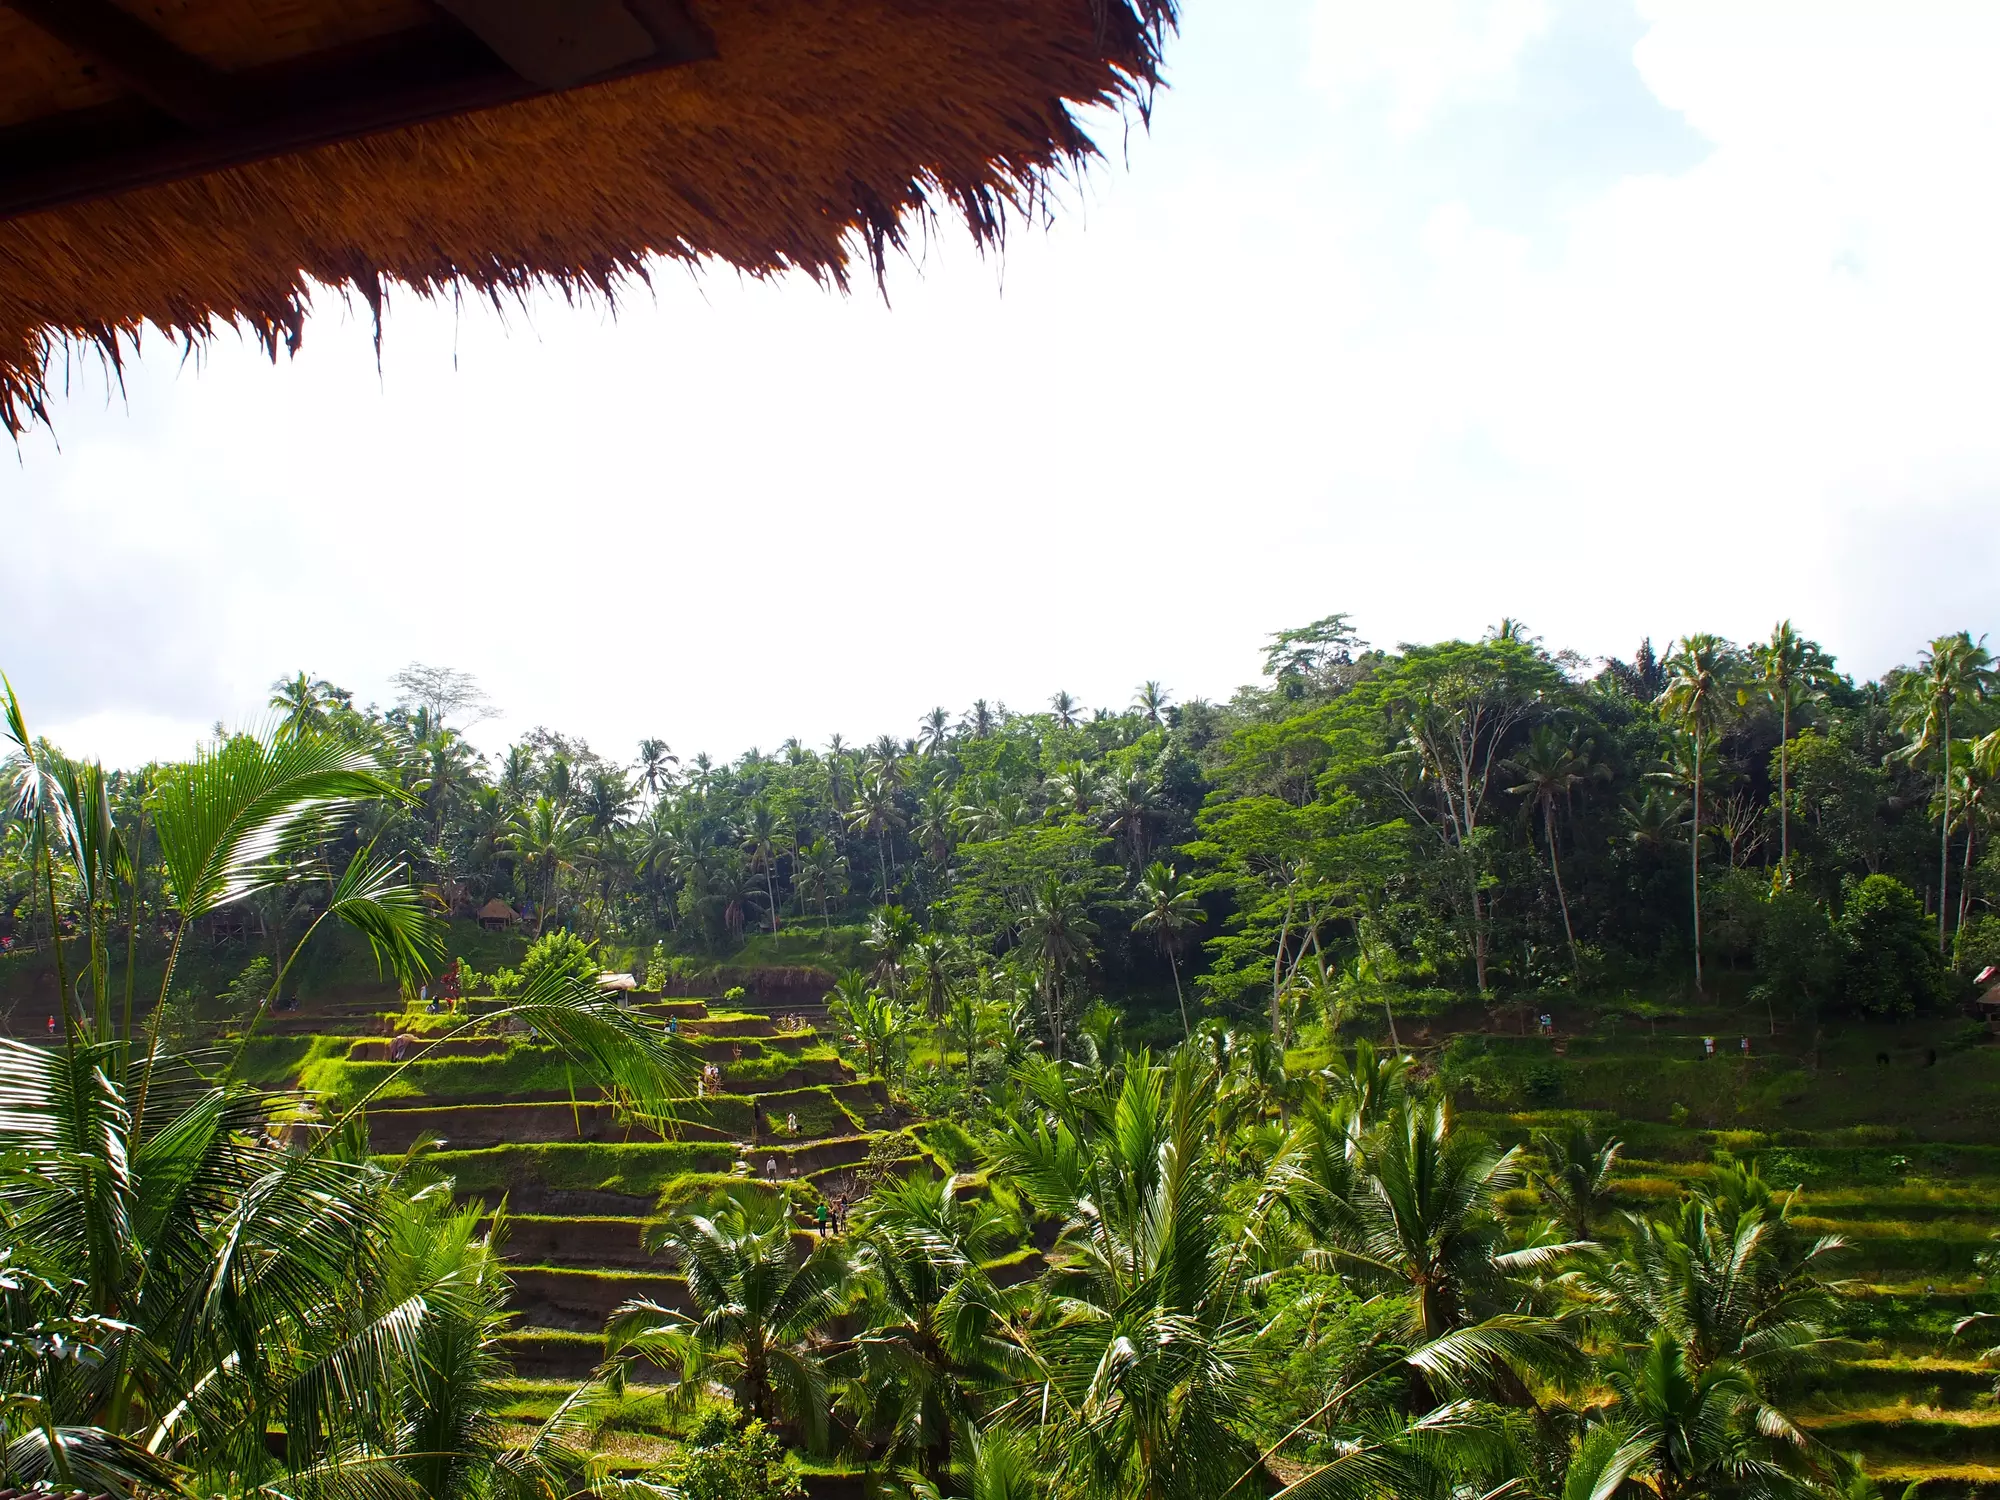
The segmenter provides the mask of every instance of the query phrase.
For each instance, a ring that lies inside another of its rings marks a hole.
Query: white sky
[[[912,733],[923,710],[984,696],[1034,708],[1056,689],[1121,706],[1142,678],[1214,697],[1253,676],[1262,635],[1343,608],[1378,642],[1475,633],[1504,614],[1592,655],[1707,627],[1745,638],[1789,614],[1862,673],[1881,672],[1945,629],[1999,630],[2000,344],[2000,9],[1990,4],[1559,0],[1191,0],[1151,134],[1104,131],[1110,155],[1052,230],[1018,232],[997,264],[948,236],[878,297],[672,271],[615,317],[554,302],[513,317],[394,301],[378,378],[364,320],[326,297],[297,359],[276,366],[227,336],[198,369],[157,345],[129,371],[122,400],[89,379],[0,474],[0,658],[42,732],[115,761],[183,753],[212,721],[257,718],[271,679],[304,667],[386,702],[388,675],[413,658],[474,671],[506,710],[482,743],[546,722],[624,756],[642,734],[725,756],[790,735]]]

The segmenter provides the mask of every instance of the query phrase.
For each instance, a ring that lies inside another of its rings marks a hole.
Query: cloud
[[[1364,0],[1321,0],[1315,13],[1310,74],[1313,82],[1338,97],[1380,95],[1392,130],[1406,136],[1425,127],[1450,105],[1477,99],[1505,98],[1513,94],[1516,64],[1524,47],[1549,24],[1549,6],[1542,0],[1406,0],[1389,6]]]
[[[192,726],[259,715],[271,679],[305,667],[387,702],[387,675],[412,658],[474,670],[507,712],[482,741],[548,722],[623,753],[643,734],[718,753],[836,730],[865,738],[982,695],[1034,707],[1059,687],[1109,706],[1145,677],[1215,697],[1254,674],[1262,635],[1343,608],[1378,642],[1476,633],[1505,613],[1588,653],[1704,627],[1747,637],[1789,614],[1865,673],[1905,660],[1939,630],[1994,628],[2000,583],[1976,531],[2000,482],[1993,347],[2000,338],[2000,214],[1983,191],[1996,131],[1984,80],[2000,69],[1995,23],[1968,7],[1615,5],[1340,7],[1300,0],[1253,6],[1193,5],[1153,130],[1086,185],[1051,231],[1018,234],[997,265],[945,234],[878,299],[672,272],[615,318],[549,301],[510,319],[393,299],[379,374],[367,329],[333,305],[312,318],[302,357],[279,367],[226,341],[198,375],[156,349],[129,369],[130,407],[85,396],[59,412],[63,451],[37,437],[0,488],[0,656],[46,724],[174,754]]]

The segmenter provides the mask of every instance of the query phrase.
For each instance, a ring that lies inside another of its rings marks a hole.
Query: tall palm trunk
[[[1181,985],[1178,975],[1177,957],[1170,937],[1166,945],[1176,993],[1177,1002],[1183,1022],[1184,1039],[1191,1038],[1191,1030]]]
[[[1581,964],[1560,872],[1553,815],[1553,798],[1545,794],[1543,798],[1544,824],[1552,876],[1574,969],[1581,979]]]
[[[1940,878],[1938,902],[1938,944],[1940,956],[1946,955],[1947,910],[1949,903],[1949,832],[1951,817],[1951,788],[1950,784],[1951,738],[1949,712],[1947,707],[1942,716],[1943,733],[1942,737],[1943,765],[1941,776],[1941,791],[1943,802],[1941,835]]]
[[[1693,818],[1691,842],[1691,875],[1694,948],[1694,971],[1697,997],[1703,993],[1701,912],[1699,888],[1699,853],[1701,834],[1701,817],[1704,746],[1702,739],[1698,735],[1695,741],[1695,773],[1693,785]]]
[[[1780,861],[1780,884],[1789,885],[1789,805],[1788,784],[1789,728],[1789,691],[1781,704],[1780,791],[1781,854]]]
[[[775,897],[775,893],[770,866],[767,864],[765,870],[767,889],[767,898],[770,904],[771,933],[776,934],[779,929],[778,908]]]

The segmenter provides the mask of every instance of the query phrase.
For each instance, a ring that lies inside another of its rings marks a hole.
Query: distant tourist
[[[764,1174],[767,1180],[775,1181],[777,1177],[777,1166],[775,1158],[768,1158]]]
[[[827,1236],[829,1225],[829,1213],[827,1204],[823,1200],[816,1206],[815,1215],[819,1234],[823,1238]]]
[[[1715,1050],[1715,1039],[1711,1036],[1704,1036],[1703,1040],[1704,1056],[1713,1057]]]
[[[797,1117],[795,1112],[788,1112],[786,1120],[786,1131],[792,1135],[797,1135],[799,1129]]]

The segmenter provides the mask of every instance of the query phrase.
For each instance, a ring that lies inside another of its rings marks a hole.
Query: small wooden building
[[[489,931],[504,931],[510,929],[519,922],[518,914],[505,902],[495,898],[488,901],[478,912],[477,919],[482,928]]]

